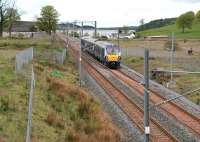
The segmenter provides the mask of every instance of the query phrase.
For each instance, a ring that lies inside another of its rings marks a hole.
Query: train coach
[[[120,47],[114,44],[108,42],[102,41],[96,40],[98,39],[90,38],[84,38],[86,39],[81,39],[81,46],[82,50],[87,52],[95,58],[101,62],[105,65],[110,67],[114,67],[118,68],[120,66],[121,60],[121,51]]]

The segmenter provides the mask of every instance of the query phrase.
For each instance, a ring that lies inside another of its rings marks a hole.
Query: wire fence
[[[47,61],[53,63],[60,64],[64,64],[64,60],[66,59],[66,49],[47,49],[43,50],[35,50],[34,53],[34,58],[40,61]]]
[[[16,55],[16,59],[15,68],[16,73],[18,73],[23,69],[24,65],[29,63],[29,62],[33,60],[33,48],[31,48],[33,47],[29,48],[25,50],[22,51]]]
[[[48,62],[52,62],[58,64],[63,64],[66,57],[66,49],[53,49],[37,50],[32,48],[34,47],[32,47],[22,51],[16,55],[15,68],[15,72],[22,75],[22,77],[25,77],[25,81],[27,82],[27,87],[29,88],[28,104],[27,121],[25,141],[28,142],[32,141],[31,140],[32,120],[33,102],[33,98],[35,86],[35,81],[36,81],[35,77],[33,60],[43,61],[47,60]]]

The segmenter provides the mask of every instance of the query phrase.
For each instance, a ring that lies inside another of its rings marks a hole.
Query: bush
[[[90,119],[90,120],[86,122],[86,124],[84,128],[84,132],[87,134],[91,134],[95,132],[98,128],[98,124],[96,123],[98,123],[96,119]]]
[[[74,130],[73,129],[69,129],[65,139],[65,142],[76,142],[80,141],[80,134]]]
[[[90,111],[92,111],[91,108],[90,103],[87,101],[82,102],[84,101],[82,101],[79,106],[78,111],[81,117],[85,117],[88,118],[92,112]]]
[[[135,63],[143,61],[145,59],[142,57],[131,57],[127,60],[131,61],[131,63]]]
[[[55,124],[56,120],[56,113],[55,112],[52,112],[48,113],[47,119],[47,123],[52,126],[53,125]]]
[[[8,96],[2,96],[0,99],[0,110],[4,112],[8,111],[9,109],[9,100]]]

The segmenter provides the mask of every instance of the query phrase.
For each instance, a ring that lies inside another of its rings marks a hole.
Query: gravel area
[[[106,94],[106,93],[96,82],[83,68],[83,78],[85,86],[88,88],[92,95],[100,101],[103,107],[107,113],[109,113],[113,121],[121,130],[123,134],[123,141],[126,142],[143,142],[144,140],[143,134],[141,134],[141,133],[127,116],[119,107],[110,97],[110,96]]]

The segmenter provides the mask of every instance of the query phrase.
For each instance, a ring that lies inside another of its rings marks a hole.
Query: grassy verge
[[[33,100],[33,117],[32,142],[54,142],[58,141],[69,142],[108,142],[106,141],[113,142],[120,141],[120,133],[116,127],[111,122],[110,118],[102,110],[100,104],[90,97],[90,96],[85,89],[81,89],[77,86],[78,74],[73,59],[69,56],[63,65],[58,65],[50,63],[46,61],[45,62],[35,59],[34,64],[37,80]],[[14,70],[14,55],[19,52],[17,46],[13,47],[8,47],[0,50],[0,141],[5,142],[24,141],[27,121],[27,113],[29,84],[23,76],[16,76]],[[39,41],[34,41],[38,50],[44,51],[44,48],[58,48],[62,47],[63,45],[59,43],[51,45],[48,39],[42,39]],[[31,41],[24,40],[22,41],[9,41],[9,43],[17,43],[25,45]],[[48,47],[44,47],[43,44],[49,45]]]
[[[33,46],[37,48],[46,48],[50,47],[51,42],[50,44],[49,39],[50,38],[44,38],[46,39],[41,38],[39,39],[11,39],[13,40],[9,39],[0,39],[0,49],[22,49],[26,48],[33,47]]]
[[[14,59],[12,55],[10,54],[15,54],[15,50],[9,53],[9,52],[0,52],[0,104],[0,140],[2,141],[4,140],[12,142],[17,140],[20,141],[24,141],[24,137],[26,125],[27,104],[27,95],[28,89],[26,85],[26,82],[19,78],[16,78],[14,70],[14,65],[13,63]]]

